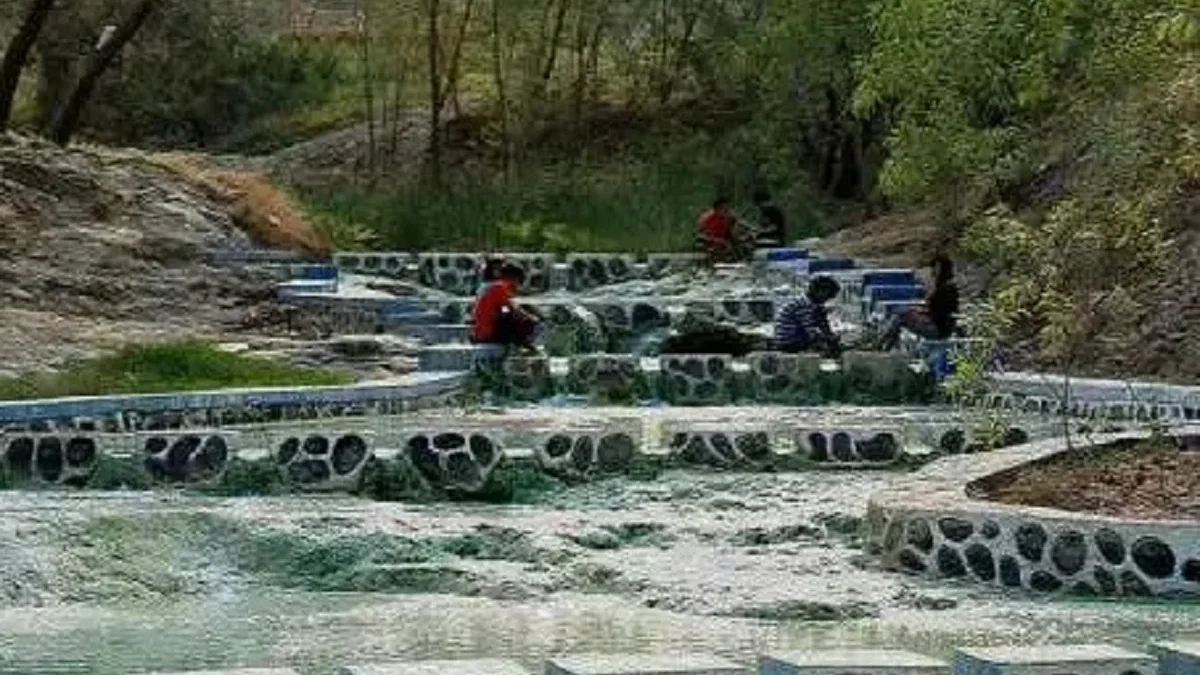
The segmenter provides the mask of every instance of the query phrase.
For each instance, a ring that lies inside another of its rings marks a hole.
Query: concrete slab
[[[1156,672],[1157,662],[1153,657],[1107,645],[1048,645],[1033,647],[997,647],[959,650],[954,660],[952,671],[954,675],[1060,675],[1065,672],[1074,675],[1150,675]]]
[[[1150,650],[1159,660],[1159,675],[1200,675],[1200,641],[1195,642],[1166,642],[1154,643]]]
[[[946,662],[910,652],[895,650],[848,650],[839,650],[770,654],[759,658],[759,675],[943,675],[949,666]]]
[[[642,655],[609,655],[592,654],[556,657],[547,661],[544,675],[747,675],[751,670],[713,655],[703,654],[674,655],[666,654]]]
[[[489,659],[482,660],[451,660],[369,664],[344,667],[338,675],[529,675],[529,671],[512,661]]]
[[[290,668],[250,668],[246,669],[215,670],[201,671],[187,671],[172,673],[167,673],[159,672],[147,674],[148,675],[298,675],[297,671]]]
[[[187,670],[180,673],[151,673],[145,675],[299,675],[295,670],[288,668],[235,668],[232,670]]]

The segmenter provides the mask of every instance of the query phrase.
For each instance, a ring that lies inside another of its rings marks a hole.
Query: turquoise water
[[[106,675],[241,666],[291,665],[307,675],[323,675],[352,662],[509,656],[533,667],[553,652],[708,651],[750,662],[763,651],[821,646],[897,646],[947,657],[956,645],[1109,641],[1135,647],[1160,638],[1200,638],[1200,604],[1040,600],[970,585],[952,586],[875,570],[850,531],[865,509],[866,496],[895,478],[893,474],[716,475],[677,473],[649,483],[618,481],[578,488],[535,507],[406,506],[337,498],[217,499],[151,494],[102,495],[0,494],[0,565],[0,673],[92,673]],[[470,578],[427,593],[425,587],[388,586],[385,592],[345,592],[375,547],[397,542],[438,580]],[[296,542],[343,542],[324,549]],[[277,572],[296,569],[292,584]]]

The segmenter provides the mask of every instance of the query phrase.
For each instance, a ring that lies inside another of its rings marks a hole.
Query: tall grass
[[[719,191],[738,199],[741,213],[752,214],[749,198],[755,182],[748,161],[725,143],[706,144],[697,140],[657,150],[647,149],[599,161],[547,164],[524,170],[506,185],[492,179],[433,190],[415,186],[340,189],[326,194],[306,194],[307,204],[327,226],[365,227],[377,235],[371,247],[392,250],[524,250],[544,246],[545,237],[524,236],[530,230],[553,230],[553,244],[567,250],[612,251],[691,251],[697,217]],[[819,230],[818,216],[801,201],[780,194],[782,205],[791,215],[790,234],[797,238]]]
[[[291,367],[271,360],[231,354],[204,343],[187,341],[150,346],[131,346],[114,355],[85,362],[67,371],[53,374],[32,374],[0,380],[0,400],[22,400],[59,397],[118,394],[161,393],[247,387],[335,385],[349,383],[353,377],[341,372]]]

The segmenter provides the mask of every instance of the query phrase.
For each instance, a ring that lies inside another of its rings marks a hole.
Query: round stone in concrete
[[[571,437],[564,434],[555,434],[546,441],[544,448],[547,456],[553,459],[560,459],[566,456],[570,453],[573,442]]]
[[[950,578],[957,578],[966,576],[967,572],[960,555],[956,550],[947,545],[942,545],[938,550],[936,558],[937,560],[938,571],[944,576]]]
[[[329,437],[314,434],[305,438],[302,448],[303,452],[307,455],[314,456],[322,456],[328,454],[330,447]]]
[[[1131,547],[1131,556],[1139,569],[1149,577],[1157,579],[1164,579],[1175,575],[1176,557],[1170,546],[1157,538],[1148,536],[1138,539]]]
[[[999,577],[1002,584],[1007,587],[1012,588],[1018,588],[1022,586],[1022,581],[1020,565],[1015,558],[1006,555],[1001,557],[999,565]]]
[[[334,445],[331,458],[332,467],[335,474],[339,476],[346,476],[352,473],[366,460],[368,453],[367,443],[362,437],[355,434],[349,434],[339,438]]]
[[[1032,589],[1039,592],[1048,593],[1054,592],[1059,590],[1063,587],[1063,582],[1050,572],[1042,570],[1036,570],[1030,575],[1029,584]]]
[[[1032,562],[1041,562],[1048,537],[1044,528],[1036,523],[1027,523],[1020,526],[1014,534],[1017,549],[1021,556]]]
[[[986,546],[977,543],[967,547],[963,553],[968,567],[978,578],[984,581],[993,581],[996,576],[996,566],[992,553]]]
[[[1058,536],[1051,549],[1051,558],[1059,572],[1067,576],[1073,576],[1084,568],[1087,556],[1087,541],[1083,534],[1075,531],[1066,531]]]
[[[906,542],[925,553],[930,553],[933,549],[934,542],[932,533],[928,524],[925,520],[919,518],[908,521]]]
[[[1101,593],[1105,595],[1115,595],[1118,590],[1116,579],[1106,568],[1097,565],[1093,570],[1093,578]]]
[[[626,433],[614,433],[603,436],[598,443],[597,452],[597,460],[601,470],[607,472],[615,472],[625,469],[632,461],[636,452],[635,442],[632,436]]]
[[[1097,549],[1103,558],[1111,565],[1120,565],[1125,562],[1126,549],[1121,535],[1110,529],[1105,528],[1097,531],[1093,536]]]
[[[959,518],[951,517],[945,517],[938,521],[939,528],[944,536],[948,539],[954,542],[964,542],[971,537],[974,532],[974,525],[970,522]]]
[[[471,455],[480,466],[487,467],[493,464],[497,459],[497,452],[496,445],[489,437],[479,434],[472,434],[468,439],[468,448]]]
[[[1123,570],[1119,576],[1121,590],[1124,595],[1135,597],[1150,597],[1152,593],[1148,585],[1132,570]]]
[[[73,437],[67,442],[65,450],[65,459],[67,466],[74,469],[78,469],[86,467],[92,464],[95,460],[97,456],[97,447],[94,439],[86,437]]]
[[[44,437],[38,441],[34,463],[38,474],[43,480],[53,483],[58,481],[62,476],[65,464],[62,443],[57,437]]]

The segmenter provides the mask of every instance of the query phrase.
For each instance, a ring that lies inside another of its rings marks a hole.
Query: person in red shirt
[[[699,248],[707,257],[709,264],[734,261],[735,256],[735,220],[729,209],[729,199],[720,196],[700,217],[698,221],[697,243]]]
[[[524,270],[516,265],[505,263],[500,269],[497,279],[483,287],[473,307],[473,321],[470,338],[473,342],[481,344],[497,344],[532,349],[534,336],[540,321],[536,316],[515,304],[514,300],[526,278]]]

